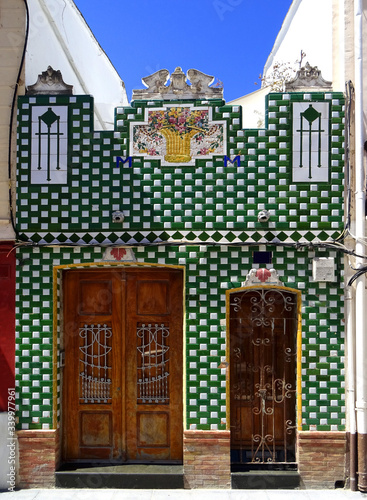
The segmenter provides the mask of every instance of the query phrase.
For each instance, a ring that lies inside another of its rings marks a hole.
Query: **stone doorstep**
[[[263,471],[235,472],[231,473],[232,483],[232,489],[295,489],[300,487],[301,477],[298,471]]]
[[[126,464],[128,465],[97,467],[90,467],[86,468],[75,466],[75,467],[67,467],[74,470],[65,470],[67,466],[62,467],[64,470],[60,470],[55,473],[55,481],[56,487],[63,488],[110,488],[133,489],[184,489],[184,481],[183,466],[177,465],[152,465]]]

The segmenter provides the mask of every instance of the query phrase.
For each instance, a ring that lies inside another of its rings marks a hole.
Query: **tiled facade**
[[[343,230],[344,102],[341,93],[269,94],[267,106],[267,127],[259,130],[242,130],[241,110],[218,99],[189,101],[136,101],[128,108],[117,108],[115,131],[93,132],[93,99],[88,96],[51,96],[23,97],[19,99],[17,217],[20,238],[25,243],[17,247],[17,302],[16,365],[19,430],[55,429],[60,426],[62,369],[60,365],[60,343],[62,339],[62,271],[71,267],[160,266],[182,266],[185,270],[185,358],[184,431],[229,431],[227,370],[219,366],[225,361],[228,344],[226,291],[241,288],[251,269],[260,267],[275,268],[283,286],[302,292],[302,330],[297,351],[297,407],[298,431],[345,431],[344,382],[343,255],[336,240]],[[201,148],[191,145],[192,157],[181,163],[168,160],[168,139],[156,138],[157,148],[152,148],[152,130],[148,130],[151,112],[174,113],[189,113],[199,110],[205,118],[206,133],[214,137]],[[312,275],[313,258],[334,258],[335,278],[330,281],[316,281]],[[307,139],[300,137],[310,123],[315,125],[318,144],[310,162]],[[105,253],[110,246],[129,247],[132,251],[119,261]],[[271,264],[261,265],[252,263],[256,251],[272,252]],[[112,212],[123,211],[124,223],[112,221]],[[258,212],[269,211],[270,220],[258,222]],[[149,144],[138,139],[142,132],[150,135]],[[301,124],[303,112],[307,123]]]

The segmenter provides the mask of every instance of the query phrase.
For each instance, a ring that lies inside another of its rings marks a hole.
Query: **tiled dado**
[[[218,367],[226,355],[226,310],[225,293],[227,289],[240,287],[250,269],[259,265],[253,263],[253,251],[264,250],[264,247],[252,247],[183,245],[179,246],[143,247],[133,248],[137,263],[186,266],[185,332],[186,346],[186,429],[191,430],[225,430],[227,425],[225,370]],[[272,252],[272,265],[277,271],[284,286],[302,290],[302,344],[301,348],[302,430],[338,431],[344,430],[345,420],[344,395],[344,379],[343,276],[343,266],[337,252],[325,249],[312,250],[267,246],[267,250]],[[53,359],[53,321],[60,304],[53,305],[53,266],[89,263],[101,263],[106,250],[100,247],[85,247],[18,247],[17,252],[18,264],[17,273],[16,331],[16,369],[19,424],[21,429],[52,429],[53,421],[60,416],[60,375]],[[326,283],[312,281],[312,259],[317,257],[335,256],[337,281]],[[58,275],[55,285],[60,290],[61,281]],[[111,266],[123,265],[112,261]],[[57,392],[52,391],[57,383]]]
[[[308,489],[331,489],[335,488],[337,484],[344,484],[345,470],[346,436],[345,432],[299,432],[297,436],[297,449],[299,473],[302,481],[301,486]]]
[[[200,488],[205,488],[226,489],[231,487],[230,447],[230,431],[184,431],[184,474],[185,488],[193,489]]]
[[[19,472],[17,485],[21,488],[53,488],[55,485],[55,471],[58,468],[60,460],[60,446],[59,429],[55,430],[22,430],[17,432],[18,447],[19,453]]]

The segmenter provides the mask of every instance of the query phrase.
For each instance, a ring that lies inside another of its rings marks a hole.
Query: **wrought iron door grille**
[[[231,384],[231,427],[232,463],[259,464],[290,463],[295,461],[295,408],[296,378],[295,374],[296,360],[295,340],[297,328],[297,295],[280,289],[263,288],[234,293],[230,302]]]
[[[169,403],[169,359],[168,355],[169,349],[167,342],[169,335],[169,326],[162,324],[137,324],[137,350],[138,354],[137,373],[137,383],[138,393],[137,401],[142,404],[165,403]]]
[[[79,387],[80,401],[84,403],[111,403],[111,383],[112,361],[111,356],[112,346],[111,342],[112,338],[112,326],[105,324],[90,325],[84,324],[79,330],[80,348],[79,346],[80,358]]]

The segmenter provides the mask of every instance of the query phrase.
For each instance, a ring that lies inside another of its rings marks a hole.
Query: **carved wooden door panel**
[[[298,322],[297,294],[280,289],[263,288],[251,289],[230,294],[230,338],[231,450],[232,464],[267,464],[295,462],[296,396],[296,337]]]
[[[64,460],[105,460],[118,462],[131,461],[153,462],[159,460],[182,461],[182,362],[183,344],[182,335],[183,291],[182,272],[174,270],[128,268],[124,270],[66,271],[64,281],[64,330],[65,364],[63,382],[63,450]]]
[[[180,461],[182,457],[182,411],[182,354],[183,350],[182,329],[182,273],[172,272],[151,272],[127,273],[127,295],[126,306],[127,326],[126,337],[132,352],[126,357],[127,378],[127,451],[129,460],[173,460]]]
[[[63,418],[64,458],[68,460],[85,459],[116,459],[120,457],[122,448],[122,400],[121,396],[122,384],[121,362],[123,345],[121,341],[121,318],[122,284],[119,274],[109,272],[67,271],[64,280],[64,325],[65,365],[63,383]]]

